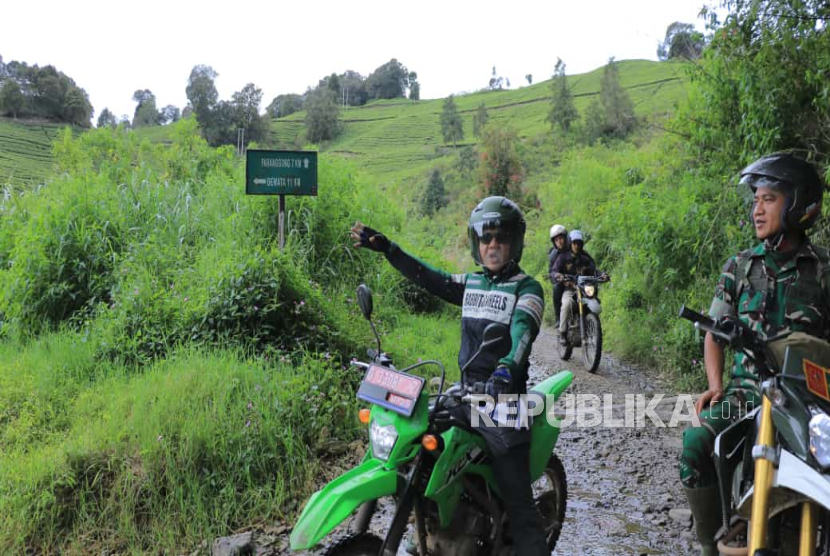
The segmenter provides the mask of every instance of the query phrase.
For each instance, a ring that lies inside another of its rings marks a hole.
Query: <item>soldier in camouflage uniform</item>
[[[364,247],[384,253],[388,261],[407,278],[448,302],[462,306],[461,345],[458,360],[459,367],[463,368],[481,344],[485,327],[493,322],[509,326],[510,334],[478,357],[465,369],[462,381],[467,384],[484,381],[486,394],[497,400],[503,395],[526,394],[530,351],[541,325],[544,308],[543,290],[538,281],[524,273],[520,267],[526,223],[518,206],[512,201],[503,197],[488,197],[476,206],[469,219],[468,232],[472,257],[483,270],[475,273],[451,274],[435,268],[409,254],[376,230],[357,222],[351,231],[356,247]],[[480,424],[478,428],[489,448],[494,476],[506,507],[516,552],[522,556],[549,556],[542,519],[533,500],[530,473],[530,432],[527,422],[508,418],[505,426],[490,427]],[[457,418],[470,420],[470,409],[458,407]],[[519,413],[526,413],[526,408],[517,407]]]
[[[827,340],[830,321],[830,299],[827,288],[830,270],[827,251],[812,244],[805,234],[820,214],[824,183],[812,165],[790,154],[774,154],[755,161],[742,171],[740,183],[749,187],[753,195],[752,216],[756,237],[764,242],[729,259],[720,275],[709,314],[713,318],[736,317],[767,338],[787,331],[801,332]],[[701,395],[695,405],[702,426],[685,430],[680,465],[681,479],[695,519],[696,531],[704,556],[719,554],[713,538],[722,524],[721,510],[713,454],[715,438],[740,416],[762,404],[754,365],[741,353],[735,353],[729,382],[725,392],[723,387],[724,349],[708,332],[704,341],[704,359],[709,389]]]

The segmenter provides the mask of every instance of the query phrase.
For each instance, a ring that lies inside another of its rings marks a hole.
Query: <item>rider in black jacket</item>
[[[584,240],[582,232],[574,229],[569,235],[570,249],[559,256],[554,265],[553,271],[555,279],[569,289],[563,295],[559,326],[560,342],[566,343],[566,335],[568,322],[574,301],[575,293],[573,289],[574,284],[566,280],[566,275],[587,275],[592,276],[596,275],[596,265],[593,259],[584,249]]]

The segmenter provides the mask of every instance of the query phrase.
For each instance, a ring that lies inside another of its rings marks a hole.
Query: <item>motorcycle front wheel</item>
[[[601,360],[602,344],[602,331],[600,321],[597,315],[589,313],[585,316],[584,329],[584,335],[582,345],[584,363],[589,372],[594,373],[597,369]]]
[[[567,497],[567,488],[565,471],[562,463],[556,455],[552,455],[541,475],[532,485],[534,501],[542,517],[549,551],[553,551],[559,538],[565,518]]]
[[[324,552],[324,556],[378,556],[383,543],[382,539],[372,534],[366,533],[349,534],[331,546]]]

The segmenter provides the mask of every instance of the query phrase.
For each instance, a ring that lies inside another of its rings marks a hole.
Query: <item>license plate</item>
[[[424,378],[376,365],[370,365],[358,391],[358,398],[386,408],[408,417],[412,415],[417,401],[423,389],[425,382]]]

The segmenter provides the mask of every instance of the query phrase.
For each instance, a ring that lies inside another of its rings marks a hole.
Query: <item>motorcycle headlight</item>
[[[373,455],[379,459],[385,461],[387,460],[391,452],[398,437],[398,433],[393,425],[382,426],[373,421],[370,426],[369,434]]]
[[[824,413],[819,413],[812,417],[809,423],[810,451],[822,468],[830,467],[830,416]]]
[[[589,297],[594,297],[596,292],[596,286],[593,284],[589,284],[584,286],[584,291],[586,296]]]

